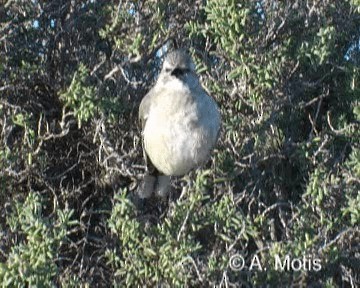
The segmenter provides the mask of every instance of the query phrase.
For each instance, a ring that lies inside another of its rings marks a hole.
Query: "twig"
[[[242,225],[241,230],[238,234],[236,238],[231,245],[227,248],[227,252],[230,252],[236,244],[241,238],[244,234],[245,230],[245,217],[243,217]]]
[[[335,129],[332,125],[331,123],[330,116],[330,111],[328,111],[327,114],[327,122],[332,132],[336,134],[337,135],[343,135],[344,133],[345,130],[346,132],[346,128],[344,128],[340,130]]]
[[[314,164],[315,163],[315,159],[317,155],[321,152],[324,147],[328,142],[329,140],[327,135],[325,135],[325,139],[324,140],[321,144],[320,146],[314,154],[313,156],[314,160]]]
[[[336,237],[326,244],[326,243],[321,247],[320,248],[318,252],[321,253],[327,248],[334,244],[335,243],[346,234],[350,232],[359,232],[359,229],[357,228],[350,228],[350,227],[340,232]]]
[[[261,217],[263,217],[272,210],[276,209],[277,208],[282,206],[287,207],[291,206],[288,204],[290,203],[281,202],[277,202],[272,205],[268,207],[262,212]]]
[[[179,230],[177,237],[177,240],[179,243],[181,235],[184,230],[185,232],[185,227],[189,217],[190,212],[192,212],[192,208],[193,204],[190,208],[191,209],[188,209],[187,213],[182,225]]]
[[[78,167],[78,163],[73,164],[71,167],[70,167],[61,173],[55,176],[51,177],[45,177],[47,176],[43,177],[48,180],[53,180],[58,179],[65,175],[69,172],[73,170],[77,165]]]
[[[203,282],[203,278],[202,278],[199,270],[194,260],[191,256],[187,256],[186,258],[181,261],[181,264],[184,264],[186,260],[189,260],[192,264],[195,269],[196,272],[199,280],[201,282]]]

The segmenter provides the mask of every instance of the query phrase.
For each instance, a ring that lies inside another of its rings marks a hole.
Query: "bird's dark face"
[[[167,55],[164,61],[163,66],[161,73],[165,78],[170,79],[174,77],[180,80],[187,82],[187,78],[192,77],[196,77],[195,66],[191,58],[185,51],[181,50],[176,51],[172,52]]]
[[[174,77],[180,78],[185,74],[190,72],[190,69],[183,67],[176,67],[174,68],[168,68],[165,70],[166,74],[170,74],[172,76],[176,76]]]

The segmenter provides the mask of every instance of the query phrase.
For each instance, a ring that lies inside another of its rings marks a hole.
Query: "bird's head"
[[[165,58],[161,72],[160,76],[167,80],[176,78],[189,84],[197,81],[197,76],[195,70],[195,66],[189,54],[180,49],[169,53]]]

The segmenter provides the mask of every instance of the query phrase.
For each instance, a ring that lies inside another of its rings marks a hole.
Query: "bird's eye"
[[[171,76],[172,75],[176,77],[179,77],[183,75],[188,72],[189,72],[189,69],[176,68],[171,72]]]
[[[166,73],[170,73],[171,71],[171,69],[170,68],[166,68],[165,71]]]
[[[178,77],[184,74],[184,71],[182,69],[176,68],[171,72],[171,76],[172,75],[176,77]]]

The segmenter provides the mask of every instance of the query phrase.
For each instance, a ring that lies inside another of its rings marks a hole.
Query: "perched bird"
[[[166,197],[170,186],[170,176],[180,176],[199,166],[209,159],[212,148],[215,146],[219,133],[221,119],[217,103],[203,90],[195,71],[195,66],[190,56],[183,50],[177,50],[167,55],[157,81],[153,88],[144,96],[139,108],[139,117],[142,127],[142,135],[144,155],[149,174],[144,177],[143,187],[139,193],[140,198],[148,198],[155,192],[158,196]]]

